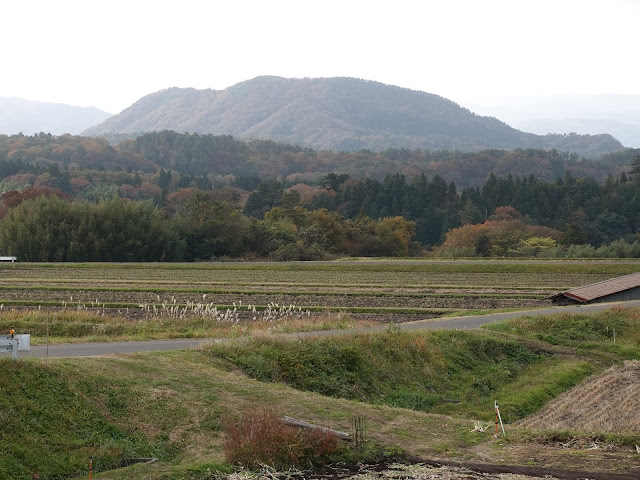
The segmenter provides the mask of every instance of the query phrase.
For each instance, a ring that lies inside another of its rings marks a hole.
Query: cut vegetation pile
[[[578,386],[564,393],[548,404],[536,414],[521,421],[519,425],[532,429],[547,430],[565,430],[594,432],[636,433],[640,431],[640,361],[629,361],[621,365],[612,367],[600,375],[588,379]]]

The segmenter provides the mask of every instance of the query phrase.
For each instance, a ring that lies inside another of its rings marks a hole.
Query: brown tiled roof
[[[580,302],[586,302],[616,293],[631,289],[636,287],[640,287],[640,273],[635,273],[624,276],[584,286],[563,292],[552,297],[565,296],[572,298]]]

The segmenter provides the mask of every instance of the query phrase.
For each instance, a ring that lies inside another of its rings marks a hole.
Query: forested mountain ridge
[[[521,132],[494,118],[479,116],[440,96],[375,82],[345,77],[292,79],[270,76],[262,76],[240,83],[221,91],[171,88],[144,97],[122,112],[83,132],[87,135],[96,135],[170,130],[195,133],[226,134],[247,139],[266,139],[323,149],[350,151],[369,149],[378,151],[393,148],[476,151],[489,148],[554,148],[587,156],[618,150],[624,147],[610,135],[537,135]]]
[[[77,134],[89,127],[108,118],[111,114],[93,107],[82,107],[56,103],[40,102],[16,98],[0,97],[0,134],[15,134],[19,133],[30,134],[42,132],[51,133],[55,135],[66,133]]]
[[[390,149],[380,152],[365,150],[354,152],[338,152],[308,148],[262,140],[244,141],[228,136],[181,134],[171,131],[145,133],[134,140],[122,142],[118,149],[141,156],[164,168],[192,175],[209,174],[285,178],[292,181],[316,181],[320,176],[335,172],[357,178],[367,177],[380,179],[389,174],[401,173],[409,177],[424,173],[429,176],[438,175],[448,178],[460,186],[480,186],[492,172],[499,176],[536,176],[539,180],[554,181],[568,170],[577,177],[589,176],[601,181],[611,174],[619,176],[622,164],[627,166],[634,154],[633,148],[599,156],[597,161],[588,161],[573,153],[539,149],[485,150],[479,152],[437,151]]]
[[[568,171],[577,178],[588,176],[602,182],[609,174],[618,177],[638,152],[632,148],[600,156],[597,161],[585,160],[577,155],[555,150],[531,149],[502,150],[496,149],[474,152],[391,149],[380,152],[365,150],[354,152],[337,152],[307,148],[264,140],[245,141],[226,135],[179,134],[172,131],[143,133],[134,139],[121,139],[119,144],[111,145],[105,138],[42,134],[32,136],[18,135],[8,136],[0,134],[0,189],[23,188],[21,182],[9,177],[21,173],[40,174],[53,168],[80,174],[84,170],[137,172],[144,173],[158,172],[161,168],[179,174],[209,178],[211,182],[228,182],[227,176],[282,179],[292,183],[302,182],[315,183],[324,175],[335,173],[356,178],[383,178],[387,175],[399,173],[409,178],[421,174],[429,176],[439,175],[461,186],[481,186],[492,172],[497,176],[508,175],[526,177],[533,175],[541,181],[554,181]],[[48,186],[56,186],[43,179]]]

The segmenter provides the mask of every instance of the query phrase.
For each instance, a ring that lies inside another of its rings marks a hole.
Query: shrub
[[[239,419],[235,421],[228,421],[225,430],[224,449],[227,461],[250,468],[256,468],[266,465],[275,469],[285,469],[317,466],[327,463],[329,456],[339,448],[339,438],[331,433],[318,430],[303,430],[286,424],[274,411],[264,409],[247,412]]]

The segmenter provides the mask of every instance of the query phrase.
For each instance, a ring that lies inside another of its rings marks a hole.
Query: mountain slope
[[[342,150],[404,148],[476,150],[490,148],[556,148],[590,155],[624,148],[611,135],[575,136],[555,135],[541,136],[521,132],[494,118],[478,116],[449,100],[432,94],[351,78],[288,79],[279,77],[265,76],[245,81],[221,91],[171,88],[146,96],[119,114],[82,133],[89,135],[139,132],[170,129],[180,132],[228,134],[244,138],[261,138],[327,149]]]
[[[0,97],[0,134],[16,134],[21,132],[28,135],[43,132],[57,135],[66,133],[73,134],[78,134],[85,129],[108,118],[112,115],[94,107],[81,107],[55,103],[39,102],[16,98]]]

